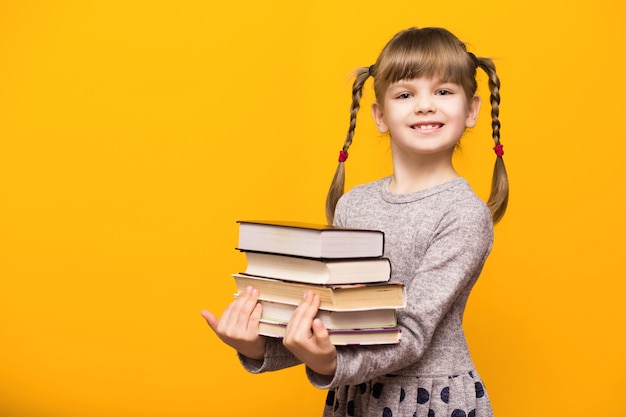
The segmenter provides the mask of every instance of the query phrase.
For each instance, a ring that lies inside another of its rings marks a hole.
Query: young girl
[[[210,312],[202,312],[208,324],[222,340],[236,349],[245,368],[254,373],[276,370],[301,363],[305,363],[307,377],[314,386],[329,389],[324,416],[409,417],[480,417],[493,415],[485,388],[472,362],[462,328],[462,317],[469,294],[481,271],[492,245],[494,225],[504,214],[508,198],[508,185],[499,134],[499,80],[491,60],[474,56],[451,32],[438,28],[412,28],[399,33],[390,40],[374,65],[359,70],[354,81],[350,125],[327,201],[328,220],[340,226],[382,230],[385,234],[385,254],[392,262],[392,280],[404,282],[407,292],[407,307],[398,311],[398,323],[402,330],[402,341],[395,345],[365,346],[333,346],[323,325],[315,316],[319,305],[318,297],[308,292],[290,320],[284,340],[268,339],[256,335],[261,308],[257,301],[258,291],[250,288],[228,307],[219,320]],[[496,156],[491,196],[486,206],[452,167],[452,154],[465,130],[475,125],[481,101],[476,94],[476,68],[484,70],[489,78],[493,136]],[[344,165],[353,138],[363,85],[369,77],[373,77],[376,100],[371,109],[379,132],[389,134],[393,161],[393,175],[355,188],[343,195]]]

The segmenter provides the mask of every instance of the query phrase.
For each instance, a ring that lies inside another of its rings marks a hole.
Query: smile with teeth
[[[412,125],[411,128],[414,129],[424,131],[430,130],[434,130],[442,127],[443,125],[444,124],[432,122],[434,123],[425,123]]]

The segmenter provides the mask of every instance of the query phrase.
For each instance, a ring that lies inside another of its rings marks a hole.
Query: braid
[[[360,108],[360,102],[362,95],[363,86],[370,75],[370,70],[367,66],[357,70],[356,77],[353,83],[352,92],[352,102],[350,108],[350,122],[342,150],[347,155],[349,147],[351,146],[355,131],[357,115]],[[344,162],[340,161],[336,170],[327,195],[326,204],[326,216],[328,224],[333,224],[335,208],[339,199],[344,194],[345,174]]]
[[[498,155],[495,162],[492,180],[491,191],[487,204],[492,214],[494,224],[501,220],[507,208],[509,192],[509,186],[507,173],[502,156]],[[496,69],[494,64],[489,58],[476,58],[477,66],[481,68],[489,77],[488,83],[490,91],[490,95],[492,124],[492,136],[496,146],[500,146],[500,129],[501,125],[499,120],[500,88],[500,80],[496,73]]]

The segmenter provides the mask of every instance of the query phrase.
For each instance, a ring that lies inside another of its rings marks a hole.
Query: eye
[[[398,94],[396,97],[399,99],[407,99],[411,97],[411,94],[407,92],[405,92]]]
[[[441,90],[437,90],[436,95],[440,95],[443,96],[452,94],[452,91],[445,89],[439,89]]]

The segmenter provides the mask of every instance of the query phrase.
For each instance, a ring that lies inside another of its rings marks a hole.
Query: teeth
[[[424,130],[429,130],[434,129],[439,127],[441,125],[435,124],[431,124],[427,125],[420,125],[416,126],[417,129]]]

